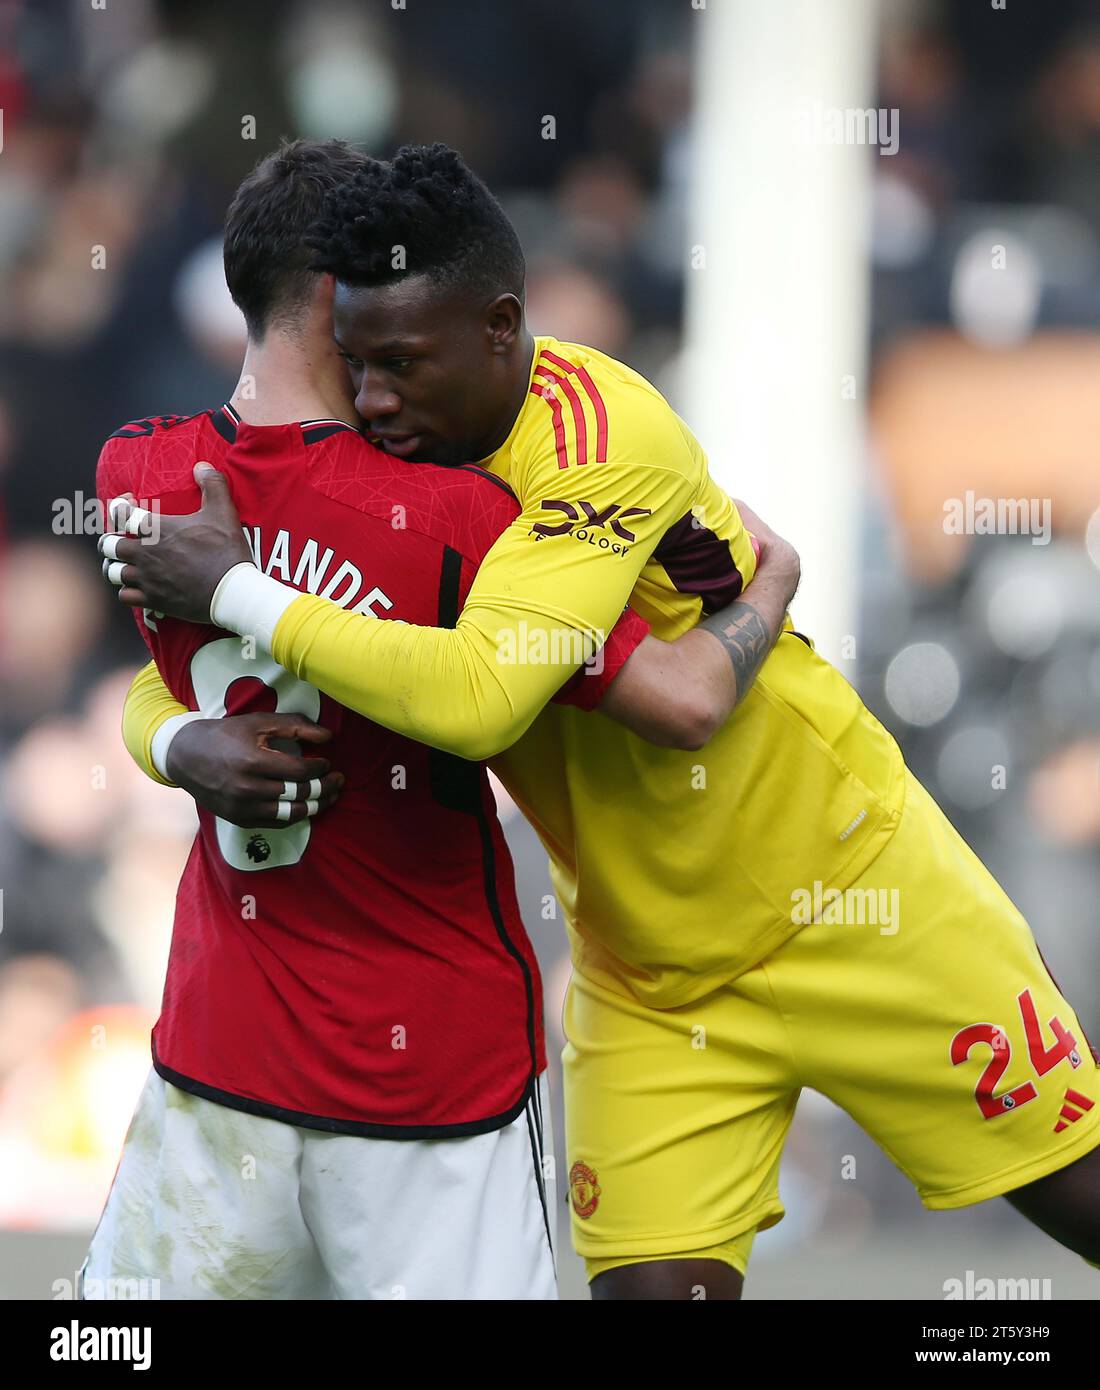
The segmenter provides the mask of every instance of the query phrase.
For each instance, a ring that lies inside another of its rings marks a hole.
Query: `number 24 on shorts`
[[[962,1029],[952,1039],[950,1050],[951,1063],[956,1066],[966,1061],[975,1045],[984,1044],[990,1047],[993,1055],[978,1081],[974,1093],[976,1102],[984,1118],[989,1119],[1008,1113],[1036,1098],[1039,1092],[1030,1080],[999,1096],[994,1094],[995,1088],[1010,1064],[1011,1046],[1004,1029],[989,1023],[976,1023]],[[1030,990],[1024,990],[1017,999],[1021,1014],[1031,1062],[1038,1077],[1042,1077],[1065,1058],[1074,1069],[1081,1065],[1081,1057],[1076,1040],[1055,1015],[1048,1023],[1056,1041],[1049,1048],[1044,1045],[1041,1027]]]

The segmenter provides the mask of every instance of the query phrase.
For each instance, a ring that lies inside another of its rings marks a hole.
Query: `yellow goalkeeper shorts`
[[[1071,1163],[1100,1143],[1100,1064],[1071,1008],[1047,970],[1027,923],[911,773],[896,835],[856,884],[844,894],[810,882],[792,894],[792,911],[807,912],[810,924],[760,965],[693,1003],[658,1011],[575,973],[566,998],[564,1053],[567,1149],[574,1244],[593,1274],[629,1259],[699,1255],[781,1220],[777,1180],[782,1150],[802,1086],[812,1087],[845,1109],[911,1179],[928,1208],[955,1208],[1011,1191]]]

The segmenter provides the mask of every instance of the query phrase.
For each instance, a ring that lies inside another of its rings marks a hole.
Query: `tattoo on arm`
[[[743,698],[772,647],[776,637],[756,608],[744,601],[737,601],[725,609],[700,623],[699,626],[715,635],[725,648],[734,671],[737,703]]]

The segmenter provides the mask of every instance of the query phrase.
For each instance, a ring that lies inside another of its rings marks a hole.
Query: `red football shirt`
[[[339,802],[318,819],[276,830],[246,831],[199,811],[200,827],[180,884],[161,1015],[153,1032],[154,1065],[167,1081],[218,1102],[307,1127],[397,1139],[484,1133],[517,1117],[545,1063],[539,971],[518,910],[511,862],[484,767],[405,739],[349,711],[282,668],[242,637],[145,612],[134,616],[168,687],[181,702],[212,717],[266,708],[302,713],[334,731],[323,752],[348,780]],[[254,558],[265,572],[350,609],[422,625],[453,626],[480,560],[519,509],[508,487],[478,469],[404,463],[378,451],[351,427],[332,420],[263,428],[244,426],[229,406],[192,417],[160,417],[128,424],[108,440],[101,454],[96,485],[102,502],[124,491],[158,501],[165,515],[194,511],[201,501],[191,468],[205,458],[226,472]],[[630,610],[606,646],[602,675],[579,682],[575,700],[591,704],[648,629]]]

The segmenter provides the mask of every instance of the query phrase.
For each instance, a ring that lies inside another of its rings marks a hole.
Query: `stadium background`
[[[690,339],[691,304],[706,295],[720,246],[697,258],[698,167],[701,131],[700,60],[722,4],[746,22],[784,9],[793,34],[806,0],[558,0],[552,11],[498,0],[360,0],[201,0],[4,0],[0,5],[0,570],[0,1297],[49,1297],[54,1280],[72,1278],[102,1203],[147,1058],[147,1032],[157,1007],[175,883],[192,833],[188,801],[149,784],[127,763],[117,729],[124,690],[143,654],[129,619],[100,582],[92,535],[64,533],[67,510],[80,517],[101,439],[128,417],[209,407],[229,395],[240,357],[240,326],[221,285],[219,223],[235,183],[282,133],[348,137],[383,155],[401,140],[447,139],[503,196],[530,253],[529,315],[535,330],[600,346],[650,376],[691,419],[692,363],[724,346]],[[799,497],[823,482],[822,447],[725,462],[722,477],[810,556],[830,553],[853,580],[844,592],[815,561],[804,583],[835,602],[835,633],[854,638],[836,656],[959,828],[1024,911],[1087,1027],[1100,1036],[1100,473],[1100,5],[842,0],[827,7],[836,44],[874,44],[867,82],[842,104],[898,111],[898,153],[858,150],[856,241],[823,216],[799,233],[826,263],[853,262],[861,289],[842,312],[865,362],[820,365],[851,423],[852,447],[828,487],[831,523],[815,528]],[[960,1213],[924,1214],[906,1181],[842,1113],[807,1092],[784,1161],[785,1222],[756,1243],[749,1297],[938,1298],[952,1276],[1051,1277],[1055,1298],[1095,1296],[1095,1277],[996,1202]],[[566,968],[560,922],[542,920],[545,862],[530,830],[504,805],[525,915],[546,969],[548,1021],[555,1044]],[[1050,499],[1053,536],[1044,546],[1023,535],[947,535],[943,506],[970,490],[980,497]],[[585,1296],[568,1238],[559,1165],[562,1294]],[[740,363],[753,361],[753,319],[732,314],[723,329]],[[783,179],[790,132],[772,130],[756,154]],[[719,56],[733,88],[751,58],[734,40]],[[776,391],[774,359],[767,379],[738,378],[738,399]],[[755,189],[733,167],[730,196],[751,206]],[[784,299],[773,259],[755,292]],[[992,246],[1005,246],[1004,268],[991,271]],[[712,411],[703,444],[717,452]],[[790,389],[790,419],[807,404]]]

